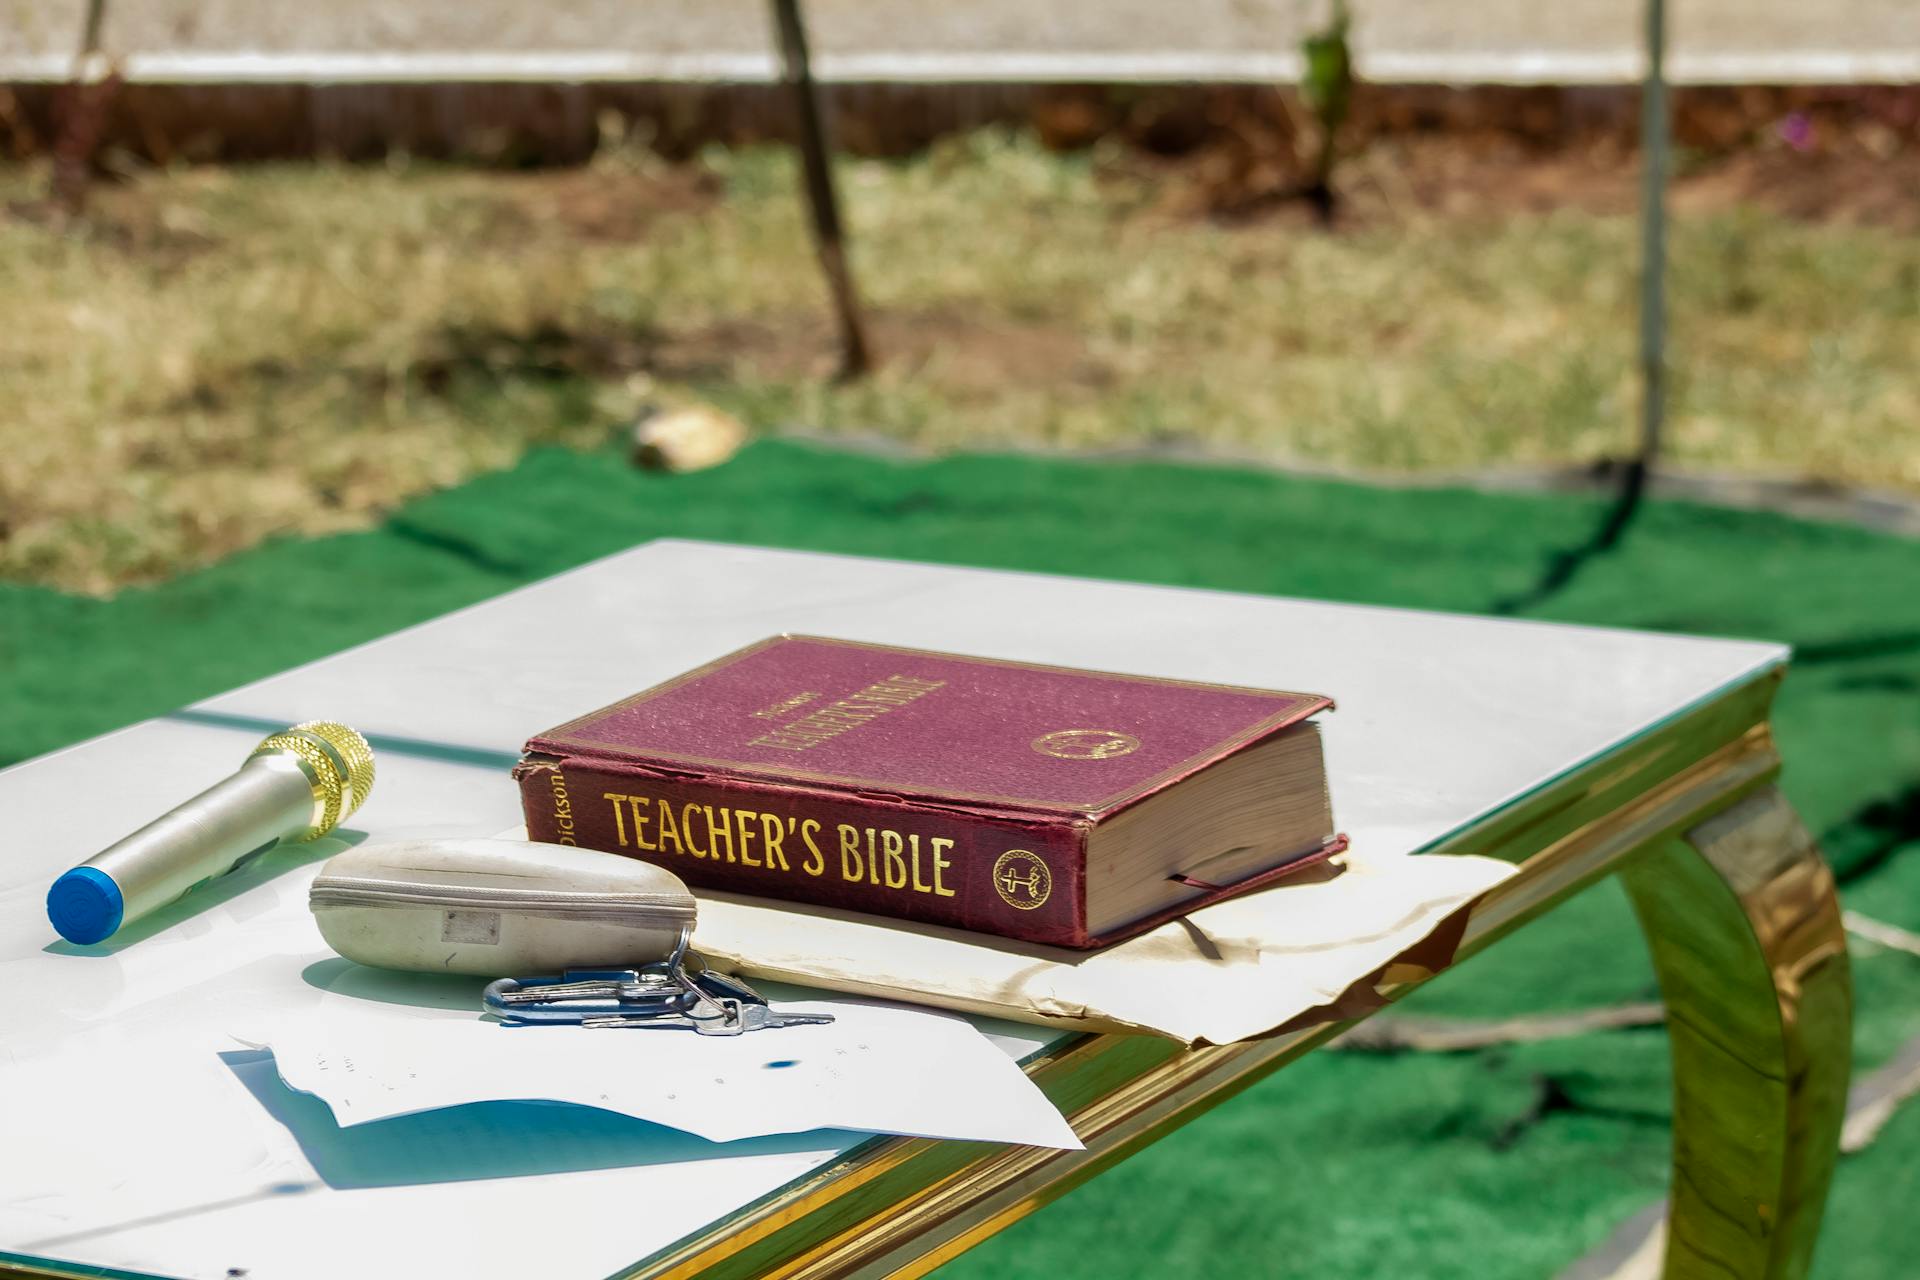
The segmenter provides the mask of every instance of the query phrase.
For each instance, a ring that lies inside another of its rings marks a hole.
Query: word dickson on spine
[[[669,867],[692,885],[1083,948],[1125,937],[1211,900],[1275,881],[1338,852],[1315,714],[1331,706],[1324,697],[962,656],[807,636],[773,637],[530,739],[517,770],[530,838],[625,854]]]

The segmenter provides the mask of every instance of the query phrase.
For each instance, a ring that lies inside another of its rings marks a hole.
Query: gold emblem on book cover
[[[1030,747],[1037,752],[1063,759],[1080,760],[1099,760],[1131,754],[1142,745],[1139,739],[1131,735],[1114,731],[1091,729],[1067,729],[1047,733],[1033,740]]]
[[[1051,874],[1046,862],[1030,851],[1022,849],[1011,849],[1004,852],[995,862],[992,878],[997,894],[1009,905],[1020,910],[1032,910],[1045,904],[1051,892]]]

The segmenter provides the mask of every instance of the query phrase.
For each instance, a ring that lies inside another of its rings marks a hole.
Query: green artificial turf
[[[1801,653],[1776,711],[1789,792],[1824,842],[1855,908],[1915,930],[1920,916],[1920,543],[1848,528],[1679,504],[1648,504],[1620,546],[1584,559],[1563,589],[1536,591],[1555,559],[1589,539],[1604,505],[1589,499],[1380,489],[1222,468],[981,456],[916,464],[765,442],[719,470],[676,478],[636,472],[614,453],[535,452],[517,467],[411,503],[376,531],[267,545],[202,571],[105,601],[0,584],[0,760],[17,760],[193,700],[653,537],[670,535],[1230,589],[1791,641]],[[1453,1056],[1316,1054],[950,1265],[950,1275],[1077,1277],[1163,1273],[1526,1277],[1551,1273],[1665,1190],[1668,1099],[1664,1034],[1639,1030]],[[1652,973],[1618,890],[1602,885],[1416,995],[1418,1012],[1473,1017],[1648,997]],[[1904,1277],[1906,1214],[1920,1164],[1920,1114],[1903,1114],[1876,1147],[1842,1166],[1820,1276]],[[1860,1063],[1870,1066],[1920,1030],[1920,959],[1871,947],[1856,951]]]

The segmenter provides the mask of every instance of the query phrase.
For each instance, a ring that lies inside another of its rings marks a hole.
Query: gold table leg
[[[1837,1151],[1851,1064],[1851,979],[1833,876],[1783,795],[1769,786],[1686,833],[1657,845],[1623,869],[1622,875],[1650,946],[1668,1010],[1674,1074],[1674,1159],[1664,1274],[1671,1280],[1698,1277],[1787,1280],[1807,1274]]]

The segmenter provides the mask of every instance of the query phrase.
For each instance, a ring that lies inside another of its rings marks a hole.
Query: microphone
[[[91,944],[106,940],[125,925],[179,897],[199,882],[228,872],[247,855],[274,840],[309,841],[321,837],[362,806],[374,781],[374,758],[362,735],[340,723],[312,720],[264,738],[236,772],[59,877],[48,892],[47,911],[54,928],[70,943]]]

